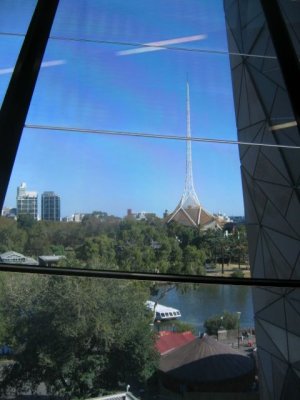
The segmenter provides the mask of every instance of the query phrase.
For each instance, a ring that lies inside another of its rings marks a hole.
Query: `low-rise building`
[[[85,399],[88,400],[138,400],[131,392],[125,391],[127,392],[123,392],[109,395],[105,396],[102,396],[90,399]]]
[[[8,251],[1,254],[0,255],[0,263],[11,264],[23,264],[34,265],[38,265],[38,263],[35,259],[26,256],[14,251]]]
[[[86,214],[82,213],[75,213],[71,215],[63,218],[62,220],[65,222],[78,222],[76,223],[82,222],[82,221]]]
[[[132,209],[128,209],[127,212],[126,219],[132,219],[140,221],[145,220],[152,220],[156,218],[157,218],[156,214],[154,213],[143,211],[134,213],[133,211],[132,213]]]
[[[62,255],[44,255],[38,257],[38,261],[39,265],[44,266],[51,266],[56,265],[58,264],[60,260],[65,259],[66,257]]]
[[[1,212],[1,216],[5,217],[6,218],[16,219],[17,217],[17,210],[16,208],[4,207],[3,208]]]

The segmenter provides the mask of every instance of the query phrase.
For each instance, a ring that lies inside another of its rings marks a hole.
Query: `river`
[[[252,298],[252,292],[250,287],[244,286],[216,285],[198,284],[195,290],[188,287],[185,289],[184,285],[169,291],[159,300],[159,304],[176,308],[180,310],[182,316],[180,320],[189,323],[194,327],[196,331],[200,332],[204,331],[203,325],[205,320],[213,315],[222,313],[223,311],[236,312],[241,312],[240,321],[240,326],[244,328],[253,327],[254,325]],[[154,296],[153,301],[159,297]]]

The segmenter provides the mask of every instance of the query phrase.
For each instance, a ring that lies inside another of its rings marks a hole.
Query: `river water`
[[[253,309],[252,300],[252,292],[250,287],[244,286],[216,285],[198,284],[194,290],[189,286],[185,287],[184,285],[173,289],[167,292],[158,302],[163,305],[176,308],[180,310],[182,316],[179,320],[192,324],[196,331],[200,332],[204,332],[203,324],[206,319],[216,314],[220,314],[224,311],[235,312],[241,312],[240,321],[240,326],[244,328],[254,327]],[[153,297],[154,301],[159,297]]]

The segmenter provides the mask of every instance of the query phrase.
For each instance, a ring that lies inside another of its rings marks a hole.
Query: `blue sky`
[[[184,51],[166,50],[120,55],[121,51],[133,49],[128,45],[82,41],[91,40],[130,43],[149,43],[201,35],[201,39],[176,45],[188,49],[227,50],[222,1],[216,0],[127,0],[75,1],[61,0],[51,35],[65,40],[50,39],[47,49],[27,118],[27,124],[125,131],[182,136],[186,135],[186,75],[190,84],[192,137],[236,139],[236,130],[228,55]],[[179,201],[184,187],[185,163],[185,143],[181,141],[48,131],[25,128],[20,145],[5,204],[15,206],[16,187],[23,181],[27,183],[28,190],[36,190],[40,194],[46,190],[53,190],[61,196],[62,215],[99,210],[121,216],[125,215],[128,207],[138,211],[152,211],[161,216],[165,209],[172,211]],[[244,215],[237,145],[193,143],[193,162],[195,187],[203,207],[212,212],[221,211],[231,215]],[[4,0],[2,32],[25,33],[35,1],[15,1],[17,11],[7,5],[12,2]],[[3,55],[0,66],[0,101],[10,78],[8,69],[13,66],[23,38],[0,35],[0,50]],[[67,38],[82,40],[69,42]]]

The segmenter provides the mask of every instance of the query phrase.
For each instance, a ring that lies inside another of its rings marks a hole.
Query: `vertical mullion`
[[[2,209],[8,185],[22,133],[28,111],[41,64],[57,8],[59,0],[38,0],[37,4],[26,35],[17,61],[0,111],[0,141],[1,145],[0,156],[0,209]]]

